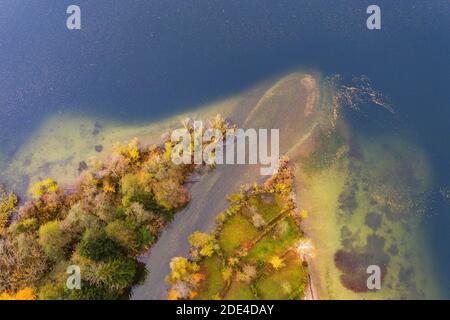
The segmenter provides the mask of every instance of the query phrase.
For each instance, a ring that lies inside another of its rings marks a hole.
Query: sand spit
[[[142,260],[147,266],[149,273],[145,282],[133,290],[133,299],[165,299],[168,291],[164,278],[169,272],[169,261],[175,256],[187,256],[189,251],[187,239],[190,234],[195,231],[209,231],[214,227],[216,215],[227,207],[226,196],[239,191],[239,187],[243,184],[261,180],[266,178],[259,174],[259,167],[246,165],[219,165],[216,169],[201,177],[201,181],[191,188],[192,199],[187,208],[178,214],[168,228],[164,231],[156,244]],[[280,152],[285,153],[291,148],[295,141],[299,140],[315,127],[314,114],[310,113],[307,120],[303,115],[306,107],[313,109],[307,102],[309,96],[318,90],[318,79],[312,76],[300,73],[296,73],[286,76],[274,84],[255,89],[251,92],[240,96],[240,105],[228,116],[235,123],[244,128],[280,128]],[[314,79],[315,86],[305,86],[303,79]]]
[[[354,132],[350,135],[344,120],[339,118],[335,104],[335,88],[318,75],[296,72],[274,80],[268,80],[234,96],[155,123],[130,126],[111,121],[66,114],[49,118],[18,151],[10,163],[1,165],[2,177],[12,189],[22,194],[36,181],[51,177],[66,187],[90,164],[90,160],[105,157],[116,142],[126,142],[137,136],[144,144],[159,143],[164,132],[178,127],[184,118],[207,119],[219,113],[243,128],[255,128],[280,129],[280,153],[288,155],[295,167],[298,205],[310,213],[304,226],[307,236],[313,240],[317,250],[317,257],[310,262],[312,287],[308,289],[310,299],[365,299],[434,297],[434,282],[428,268],[426,249],[420,233],[421,210],[412,199],[423,199],[419,196],[426,192],[430,175],[426,158],[421,151],[411,144],[394,141],[388,136],[368,140]],[[219,165],[216,169],[195,178],[191,186],[192,199],[188,207],[178,214],[149,252],[141,258],[148,270],[146,282],[134,288],[132,299],[165,299],[167,287],[163,278],[169,273],[169,262],[172,257],[189,255],[187,237],[196,230],[209,231],[213,228],[216,215],[227,207],[226,196],[237,191],[242,184],[263,181],[258,165]],[[383,282],[383,289],[378,292],[355,292],[347,287],[358,289],[358,279],[350,277],[352,261],[362,261],[360,257],[375,257],[386,264],[387,272]],[[305,161],[319,146],[330,126],[345,131],[343,145],[335,151],[333,164],[314,174],[305,172]],[[417,161],[406,165],[408,158]],[[392,198],[386,197],[386,193],[397,196]],[[410,211],[412,215],[401,215]],[[413,157],[408,150],[414,150]],[[407,155],[400,159],[398,155]]]

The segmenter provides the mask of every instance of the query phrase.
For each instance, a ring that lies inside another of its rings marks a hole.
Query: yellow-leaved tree
[[[43,180],[36,183],[32,186],[30,191],[35,198],[38,198],[47,193],[53,193],[57,192],[59,188],[57,182],[50,178]]]
[[[274,269],[277,270],[285,266],[284,262],[283,261],[280,257],[276,256],[275,256],[271,258],[270,261],[271,264]]]
[[[0,294],[0,300],[35,300],[36,298],[36,296],[33,290],[33,289],[27,287],[21,290],[14,294],[4,293]]]

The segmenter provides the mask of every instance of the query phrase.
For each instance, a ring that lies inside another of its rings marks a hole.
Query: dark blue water
[[[340,73],[347,76],[366,74],[375,87],[391,98],[400,118],[400,125],[415,137],[417,143],[426,151],[432,162],[435,175],[435,189],[450,185],[450,1],[375,1],[381,8],[383,29],[370,32],[366,27],[366,9],[373,1],[202,0],[152,1],[110,0],[83,1],[43,0],[38,1],[2,0],[0,6],[0,148],[10,156],[46,116],[61,111],[73,111],[132,122],[156,119],[240,90],[262,79],[297,68],[318,70],[325,74]],[[445,289],[444,296],[450,298],[450,208],[437,194],[432,209],[433,215],[427,221],[440,281]],[[65,25],[66,9],[69,4],[79,4],[82,15],[82,31],[68,31]]]

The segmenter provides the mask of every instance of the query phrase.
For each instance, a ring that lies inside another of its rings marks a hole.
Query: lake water
[[[405,132],[426,152],[433,167],[434,178],[433,199],[424,224],[433,250],[435,271],[443,288],[443,297],[450,298],[450,204],[444,200],[439,191],[450,186],[450,3],[446,1],[375,1],[381,7],[382,29],[371,31],[366,28],[366,9],[373,1],[228,0],[126,1],[121,0],[75,1],[40,1],[2,0],[0,6],[0,152],[4,162],[8,160],[48,115],[67,111],[133,123],[154,120],[239,91],[259,81],[293,69],[316,70],[325,75],[338,73],[349,79],[363,74],[370,78],[373,86],[391,99],[399,118],[388,125],[383,119],[357,120],[360,130]],[[70,31],[65,27],[66,9],[71,3],[81,6],[82,31]]]

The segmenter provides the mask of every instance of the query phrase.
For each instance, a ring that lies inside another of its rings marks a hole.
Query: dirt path
[[[149,272],[143,285],[135,287],[133,291],[133,299],[164,299],[167,293],[167,286],[164,280],[165,276],[169,274],[169,263],[172,258],[176,256],[187,256],[189,249],[187,238],[193,232],[197,230],[208,232],[214,227],[215,219],[218,213],[227,207],[226,196],[234,191],[238,192],[240,183],[251,182],[258,178],[259,170],[248,170],[247,166],[221,166],[202,177],[200,182],[196,183],[191,189],[192,195],[192,199],[188,207],[176,215],[175,219],[163,232],[161,236],[151,250],[149,255],[145,256],[143,260],[146,264]]]

